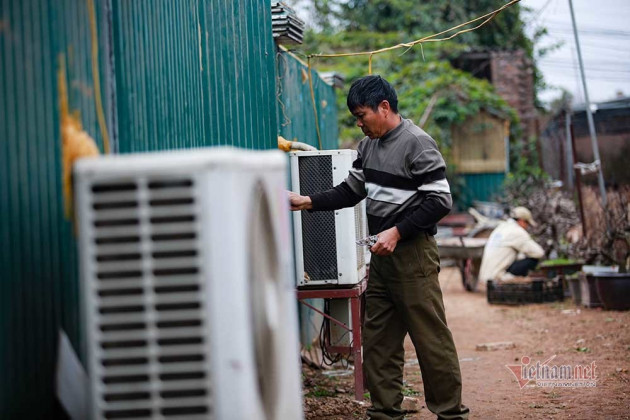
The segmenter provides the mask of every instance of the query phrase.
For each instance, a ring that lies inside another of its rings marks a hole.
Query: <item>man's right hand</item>
[[[304,196],[288,191],[288,195],[290,203],[290,209],[293,211],[303,210],[307,210],[312,209],[312,202],[309,196]]]

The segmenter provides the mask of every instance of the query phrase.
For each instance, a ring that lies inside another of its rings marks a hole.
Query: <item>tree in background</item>
[[[452,126],[463,122],[484,108],[511,121],[511,137],[516,140],[522,136],[517,114],[496,92],[492,85],[452,66],[450,61],[465,51],[494,49],[503,50],[521,49],[533,60],[535,40],[544,35],[544,30],[538,31],[532,40],[526,36],[523,8],[517,3],[498,15],[482,28],[461,35],[450,41],[418,45],[408,50],[401,49],[374,56],[372,70],[373,74],[380,74],[393,84],[400,96],[399,106],[401,114],[417,123],[424,121],[423,128],[437,140],[449,163]],[[369,51],[413,40],[442,31],[485,14],[502,6],[506,2],[495,0],[478,0],[473,2],[437,0],[429,3],[410,0],[304,0],[309,2],[312,19],[315,27],[307,32],[302,50],[306,53],[331,53]],[[368,73],[367,56],[346,58],[314,59],[312,64],[320,71],[335,71],[344,75],[348,84]],[[340,142],[346,146],[359,140],[352,116],[345,111],[345,93],[338,95],[340,134]],[[522,169],[524,163],[522,157],[514,154],[512,160]],[[537,167],[534,153],[525,166]],[[538,88],[542,87],[540,77],[536,77]],[[454,196],[458,193],[458,185],[454,185]],[[518,174],[528,172],[526,168]],[[451,174],[455,168],[449,167]]]
[[[310,0],[315,21],[323,30],[354,31],[366,31],[375,33],[398,32],[412,37],[440,32],[451,27],[470,20],[503,6],[507,2],[498,0],[477,0],[473,2],[465,1],[456,2],[441,0],[430,2],[420,2],[412,0]],[[528,52],[529,57],[533,55],[533,42],[525,34],[525,25],[522,19],[522,7],[517,3],[504,11],[495,18],[490,26],[486,26],[462,35],[454,41],[468,46],[508,49],[521,48]]]

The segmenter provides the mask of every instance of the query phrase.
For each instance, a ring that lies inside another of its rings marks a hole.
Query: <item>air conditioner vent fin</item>
[[[148,188],[151,190],[161,189],[180,188],[184,187],[184,188],[193,186],[193,181],[190,179],[164,179],[160,180],[150,181],[148,184]]]
[[[94,183],[91,189],[94,194],[103,193],[108,193],[124,191],[136,191],[137,187],[136,183],[132,182],[128,182],[124,183]]]
[[[159,178],[122,182],[94,183],[90,189],[90,218],[94,233],[92,262],[96,270],[92,289],[97,301],[96,319],[99,338],[98,349],[101,414],[106,418],[185,417],[211,413],[208,362],[204,356],[204,312],[198,299],[202,287],[196,224],[198,217],[195,182],[187,178]],[[142,390],[151,383],[158,384]]]

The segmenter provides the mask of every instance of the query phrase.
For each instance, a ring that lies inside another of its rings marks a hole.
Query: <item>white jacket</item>
[[[544,256],[544,251],[541,246],[534,241],[526,230],[521,227],[514,219],[510,219],[500,223],[492,232],[484,249],[479,275],[479,280],[483,282],[490,280],[496,280],[500,278],[505,274],[508,267],[516,260],[519,253],[523,254],[527,257],[540,259]]]

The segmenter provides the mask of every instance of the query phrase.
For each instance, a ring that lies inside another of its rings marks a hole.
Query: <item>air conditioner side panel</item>
[[[299,210],[292,213],[293,233],[293,242],[295,257],[295,285],[302,285],[304,276],[304,252],[302,236],[302,218],[300,217]],[[293,192],[300,192],[299,162],[299,157],[296,155],[290,155],[290,162],[291,188]]]
[[[205,217],[202,228],[203,236],[207,239],[204,254],[208,272],[207,291],[204,297],[211,330],[210,350],[212,365],[216,418],[231,417],[262,419],[262,408],[252,373],[256,371],[253,355],[251,351],[254,347],[252,339],[251,313],[248,303],[248,285],[246,281],[249,270],[245,230],[246,226],[247,196],[251,193],[247,179],[240,179],[237,173],[223,172],[208,173],[200,195],[204,199]],[[239,397],[241,393],[252,397],[248,404],[242,404]],[[240,201],[239,205],[233,204]]]
[[[79,352],[84,356],[87,373],[95,371],[95,361],[92,335],[96,327],[96,321],[91,309],[96,307],[93,296],[93,290],[90,273],[94,273],[96,269],[90,256],[94,253],[90,238],[90,227],[89,223],[90,205],[89,201],[90,191],[90,180],[86,177],[75,177],[75,208],[78,224],[78,242],[80,289],[81,303],[80,307],[81,319],[81,327],[83,331]],[[88,391],[89,395],[88,410],[92,419],[98,418],[98,408],[96,404],[98,391],[91,380]]]
[[[336,212],[335,222],[338,266],[338,284],[343,285],[348,285],[355,284],[361,279],[357,270],[357,245],[355,241],[361,238],[357,238],[356,229],[355,210],[354,207],[341,209]],[[333,181],[334,185],[338,185],[346,179],[357,155],[356,151],[353,150],[348,153],[333,155]]]
[[[338,277],[338,284],[354,284],[358,282],[357,264],[356,241],[354,208],[348,208],[337,211],[335,220],[337,248],[337,258],[339,270]]]
[[[344,324],[349,328],[352,328],[352,323],[351,298],[344,298],[342,299],[330,299],[328,305],[329,315],[333,318]],[[330,321],[330,338],[330,344],[333,346],[352,346],[352,332],[347,329],[340,326],[336,323]]]
[[[295,282],[292,278],[292,265],[291,240],[289,230],[289,212],[285,189],[283,185],[286,179],[286,169],[267,172],[263,177],[263,181],[271,209],[272,220],[269,228],[273,233],[276,241],[279,277],[277,287],[277,308],[279,316],[276,333],[276,356],[277,364],[283,367],[282,372],[277,379],[280,396],[279,404],[276,408],[277,420],[286,419],[303,420],[301,370],[301,365],[297,307],[296,303]]]

